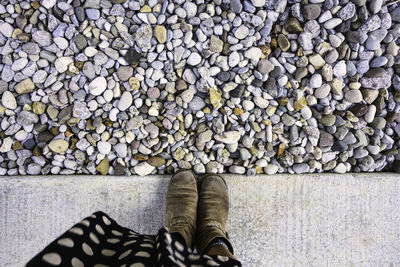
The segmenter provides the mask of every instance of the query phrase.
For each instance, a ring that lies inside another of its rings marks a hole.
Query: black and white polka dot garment
[[[241,262],[222,256],[212,256],[196,254],[186,247],[179,235],[169,233],[167,228],[161,228],[156,236],[148,235],[141,235],[127,228],[121,226],[115,221],[103,212],[99,211],[84,219],[78,223],[50,244],[42,251],[27,263],[27,267],[38,266],[64,266],[81,267],[86,266],[103,267],[108,266],[112,267],[117,266],[125,267],[158,266],[241,266]]]

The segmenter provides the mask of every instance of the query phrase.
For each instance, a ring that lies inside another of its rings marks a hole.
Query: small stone
[[[165,26],[159,25],[158,24],[155,28],[155,33],[154,33],[156,38],[159,43],[165,43],[167,40],[167,32]]]
[[[346,63],[344,60],[342,60],[338,62],[333,69],[333,72],[335,76],[340,78],[345,76],[347,72],[347,68]]]
[[[34,102],[32,106],[32,110],[35,114],[39,115],[44,114],[46,109],[46,105],[44,103],[40,102],[36,102],[38,101]]]
[[[371,124],[372,126],[373,127],[377,129],[382,129],[386,126],[386,122],[385,118],[381,117],[375,117],[372,122]]]
[[[151,87],[153,88],[149,88],[147,92],[148,97],[151,99],[156,99],[160,97],[160,90],[156,87]]]
[[[230,54],[228,59],[228,63],[230,67],[234,67],[239,64],[240,60],[240,56],[238,52],[235,51]]]
[[[148,109],[148,114],[151,116],[155,116],[155,117],[159,115],[159,113],[158,109],[154,107],[150,107],[149,111]]]
[[[15,60],[11,67],[12,71],[14,71],[14,72],[22,70],[28,63],[28,59],[26,58],[20,58],[16,60]]]
[[[310,80],[310,87],[313,88],[317,88],[321,87],[322,83],[322,77],[321,75],[317,73],[318,74],[313,74]]]
[[[20,125],[27,126],[31,125],[38,122],[39,120],[38,116],[35,114],[29,111],[23,110],[25,111],[22,111],[18,114],[17,121]]]
[[[108,157],[105,157],[98,165],[96,168],[96,169],[99,173],[103,175],[107,175],[109,170],[109,161]]]
[[[120,66],[117,71],[118,78],[122,81],[128,81],[131,76],[132,78],[133,72],[133,68],[129,66]]]
[[[129,80],[129,84],[134,91],[139,90],[140,88],[140,81],[135,77],[131,77]]]
[[[86,15],[88,19],[92,20],[96,20],[100,18],[100,10],[92,8],[88,8],[90,9],[86,9]]]
[[[345,6],[339,10],[338,15],[343,21],[346,21],[352,18],[356,13],[356,6],[352,3],[350,2]]]
[[[142,162],[134,166],[134,170],[137,175],[144,176],[151,174],[155,167],[146,162]]]
[[[252,3],[254,7],[263,7],[265,5],[266,1],[267,0],[251,0],[251,4]]]
[[[211,35],[210,42],[210,49],[212,52],[221,53],[223,50],[223,45],[224,45],[223,41],[218,38],[217,36],[213,35]]]
[[[315,90],[314,95],[316,98],[321,99],[322,99],[328,96],[331,90],[331,86],[329,84],[325,84],[321,86]]]
[[[41,5],[47,9],[50,9],[54,7],[57,1],[55,0],[42,0],[41,3]]]
[[[308,4],[303,7],[303,12],[304,18],[306,18],[308,20],[313,20],[318,18],[321,13],[321,9],[319,5],[315,4]]]
[[[39,175],[41,172],[41,166],[39,164],[35,163],[30,163],[27,167],[27,173],[31,175]]]
[[[303,29],[300,23],[297,18],[292,17],[285,22],[284,27],[285,30],[290,33],[299,33],[303,31]]]
[[[376,14],[381,10],[383,2],[385,1],[383,0],[375,0],[373,1],[369,1],[369,8],[372,14]]]
[[[231,0],[230,3],[230,7],[232,11],[233,12],[238,14],[242,12],[243,4],[242,6],[241,0]]]
[[[150,157],[147,161],[148,164],[154,167],[160,167],[164,165],[165,165],[166,161],[165,159],[159,156],[152,156],[154,157]]]
[[[94,95],[95,96],[101,95],[106,89],[107,87],[107,82],[105,78],[103,77],[97,77],[89,84],[89,88],[90,94]]]
[[[205,143],[211,141],[213,134],[214,133],[210,130],[205,130],[207,131],[202,132],[198,135],[198,139],[200,143]]]
[[[136,43],[138,46],[139,47],[144,50],[147,50],[151,48],[151,39],[153,35],[151,25],[145,24],[143,24],[137,29],[135,39],[136,39]]]
[[[258,63],[258,71],[263,74],[268,74],[273,70],[275,66],[267,59],[261,59]]]
[[[6,37],[7,38],[11,38],[13,33],[14,29],[9,23],[3,22],[0,25],[0,33]]]
[[[233,165],[229,167],[229,171],[230,173],[239,174],[245,174],[246,172],[246,168],[242,166]]]
[[[266,174],[271,175],[276,174],[278,172],[279,168],[277,165],[273,164],[268,164],[265,168],[264,166],[264,170]]]
[[[334,125],[334,124],[336,121],[336,116],[332,114],[328,114],[328,115],[323,116],[320,121],[324,126],[330,126]]]
[[[15,98],[11,91],[5,91],[2,96],[2,102],[1,100],[3,106],[8,109],[12,109],[12,110],[17,108],[17,103]]]
[[[288,39],[287,39],[285,35],[281,34],[279,34],[278,39],[278,44],[282,51],[285,52],[290,49],[290,43]]]
[[[246,38],[249,32],[249,30],[246,26],[242,25],[238,28],[237,29],[234,34],[236,38],[240,40],[245,38],[245,36]]]
[[[289,115],[290,114],[285,113],[281,116],[281,120],[283,124],[287,126],[291,126],[295,124],[296,120],[296,119]]]
[[[86,103],[79,101],[75,101],[73,107],[73,109],[72,113],[73,117],[81,119],[87,119],[91,116],[91,112],[90,111],[86,105]]]
[[[122,111],[128,110],[130,106],[131,106],[133,102],[133,98],[131,93],[127,91],[125,91],[121,96],[121,97],[118,103],[118,109]]]
[[[205,106],[205,102],[203,98],[202,100],[202,98],[198,96],[194,96],[192,100],[189,104],[189,108],[194,111],[198,111],[204,108]]]
[[[262,56],[262,52],[260,48],[256,47],[251,47],[251,48],[245,51],[244,56],[255,62],[258,62],[261,56]]]
[[[325,131],[320,131],[319,146],[322,147],[331,147],[333,145],[334,141],[334,137],[332,135]]]
[[[190,19],[191,18],[195,16],[197,12],[197,5],[195,3],[189,2],[185,2],[183,5],[184,10],[185,8],[186,13],[186,17]]]
[[[48,146],[50,150],[51,150],[56,153],[60,153],[59,154],[63,153],[69,148],[69,144],[66,140],[62,139],[56,139],[51,141]]]
[[[49,32],[45,31],[44,31],[38,30],[40,31],[37,31],[32,34],[32,38],[40,47],[44,47],[49,46],[52,44],[52,36]]]
[[[308,173],[310,170],[310,166],[305,163],[301,163],[299,164],[294,164],[292,167],[293,171],[297,174]]]
[[[198,63],[199,65],[202,59],[200,55],[198,53],[194,52],[192,53],[191,53],[187,60],[187,64],[194,66],[198,65]]]
[[[330,19],[324,23],[324,28],[330,30],[328,29],[332,29],[334,28],[340,24],[342,23],[342,19],[338,18],[334,18]]]
[[[2,144],[0,148],[0,153],[6,153],[10,151],[12,147],[13,143],[13,139],[10,137],[6,137],[3,141],[2,139]]]
[[[215,87],[210,87],[209,92],[210,98],[210,102],[214,107],[215,109],[218,106],[222,98],[221,95],[221,93],[217,92],[219,91],[214,88]]]
[[[97,144],[98,151],[102,154],[106,155],[110,153],[111,151],[111,147],[112,147],[110,143],[109,142],[99,141]]]
[[[87,47],[88,43],[85,36],[81,34],[78,34],[75,38],[75,43],[77,47],[79,50],[83,50]]]
[[[387,33],[387,30],[385,29],[378,29],[374,31],[370,33],[369,32],[368,38],[365,45],[368,50],[376,50],[380,48],[382,40],[386,37]]]
[[[309,62],[313,65],[315,69],[319,69],[323,67],[324,66],[326,62],[325,61],[321,56],[322,55],[316,54],[309,56]]]
[[[33,92],[35,88],[35,86],[31,79],[32,78],[28,78],[15,85],[14,90],[19,94],[24,94]]]
[[[131,65],[135,65],[139,63],[139,60],[141,56],[139,52],[138,52],[133,48],[132,48],[128,50],[124,57],[127,62]]]
[[[215,135],[215,140],[226,144],[235,144],[239,141],[241,137],[240,132],[236,131],[227,131],[220,135]]]
[[[74,62],[72,57],[61,57],[55,60],[55,66],[57,70],[59,73],[63,73],[67,71],[70,64]]]
[[[233,98],[240,98],[243,94],[245,90],[245,86],[244,85],[240,85],[238,86],[233,90],[229,92],[230,96]]]
[[[358,103],[362,101],[362,95],[360,90],[350,90],[346,92],[345,93],[345,99],[348,101],[352,103]]]

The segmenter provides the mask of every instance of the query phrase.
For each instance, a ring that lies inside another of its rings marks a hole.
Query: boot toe
[[[201,184],[201,189],[204,190],[210,189],[218,191],[227,191],[228,189],[226,182],[221,176],[215,175],[209,175],[204,178]]]

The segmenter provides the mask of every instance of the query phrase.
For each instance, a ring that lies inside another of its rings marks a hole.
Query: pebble
[[[8,38],[11,38],[12,36],[12,32],[13,34],[14,29],[10,24],[6,22],[2,22],[0,25],[0,33],[4,36]]]
[[[86,15],[88,19],[92,20],[96,20],[100,18],[100,11],[98,9],[88,8],[90,9],[86,9]]]
[[[103,175],[107,175],[109,171],[109,161],[108,157],[105,157],[104,159],[100,161],[100,162],[96,168],[96,169],[99,173]]]
[[[50,46],[52,43],[52,36],[49,32],[45,31],[37,30],[39,31],[35,31],[32,35],[32,39],[41,47],[43,47]]]
[[[89,85],[89,90],[90,94],[94,95],[95,96],[101,95],[106,89],[107,87],[107,82],[105,78],[103,77],[96,77]]]
[[[129,66],[122,66],[118,68],[117,73],[118,76],[121,81],[128,81],[131,76],[132,78],[133,74],[133,68]]]
[[[112,146],[111,145],[109,142],[100,141],[97,143],[97,147],[100,153],[106,155],[108,155],[111,151]]]
[[[352,103],[358,103],[362,101],[362,95],[360,90],[350,90],[344,93],[346,94],[344,95],[346,100]]]
[[[187,60],[187,64],[194,66],[200,64],[201,60],[202,60],[201,56],[197,53],[191,53]]]
[[[321,86],[316,89],[314,94],[316,98],[321,99],[322,99],[328,96],[331,90],[331,86],[329,84],[325,84]]]
[[[55,60],[55,66],[57,70],[59,73],[63,73],[67,71],[70,64],[74,62],[72,57],[61,57]]]
[[[235,37],[239,39],[244,39],[249,34],[249,30],[246,26],[242,25],[235,31]]]
[[[216,140],[223,143],[228,144],[234,144],[238,142],[241,137],[240,133],[237,131],[228,131],[226,132],[225,132],[221,135],[215,135],[215,140]]]
[[[167,40],[167,32],[165,26],[158,25],[155,27],[155,31],[154,33],[156,38],[158,42],[162,44],[166,42]]]
[[[11,91],[5,91],[2,95],[1,102],[2,104],[5,108],[13,110],[17,108],[17,103],[15,98]]]
[[[62,139],[56,139],[51,141],[48,146],[50,150],[56,153],[62,154],[62,153],[66,152],[69,147],[69,143],[66,140]]]
[[[132,94],[130,92],[126,91],[121,95],[121,97],[118,103],[118,109],[122,111],[124,111],[126,110],[132,105],[133,101]]]
[[[144,176],[151,174],[155,168],[155,167],[151,165],[146,162],[142,162],[134,166],[134,170],[137,175]]]
[[[321,9],[319,5],[315,4],[308,4],[303,7],[303,12],[304,18],[306,18],[308,20],[314,20],[318,18],[321,13]]]

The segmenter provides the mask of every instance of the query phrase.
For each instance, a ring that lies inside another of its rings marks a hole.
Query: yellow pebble
[[[244,113],[243,109],[239,108],[234,108],[234,114],[236,115],[240,115]]]
[[[211,112],[210,108],[209,107],[205,107],[203,110],[204,113],[206,114],[210,114]]]
[[[285,149],[285,145],[281,143],[278,148],[278,156],[282,155]]]
[[[140,12],[147,13],[149,13],[153,10],[149,7],[151,6],[145,5],[140,9]]]
[[[216,108],[219,104],[222,98],[221,97],[221,93],[217,92],[219,91],[213,87],[210,87],[209,91],[210,99],[211,104]]]
[[[136,77],[132,77],[129,79],[129,83],[132,89],[135,90],[139,90],[140,86],[140,82]]]
[[[305,97],[303,95],[299,100],[295,101],[294,106],[297,111],[301,110],[302,109],[306,106],[307,106],[307,102]]]

